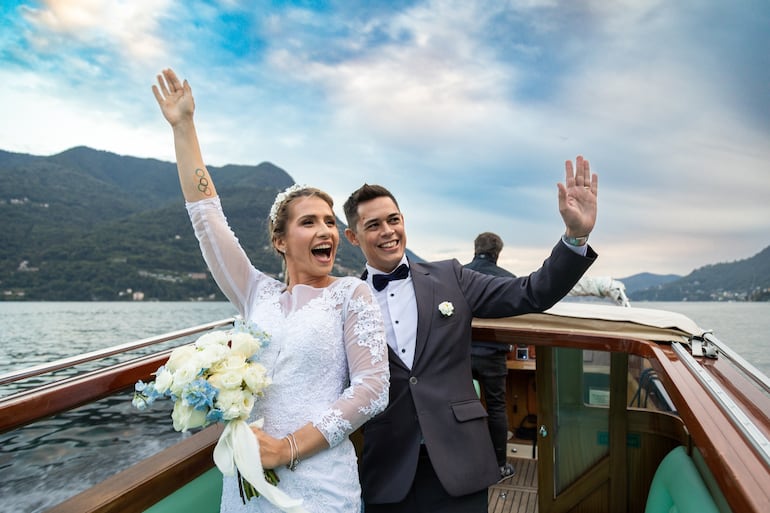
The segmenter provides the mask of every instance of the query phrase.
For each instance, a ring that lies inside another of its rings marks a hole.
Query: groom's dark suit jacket
[[[413,368],[409,370],[394,352],[389,348],[391,380],[388,408],[364,425],[364,444],[361,468],[361,480],[365,502],[374,503],[400,502],[407,494],[415,476],[420,446],[424,443],[436,473],[446,491],[455,497],[482,490],[499,479],[499,471],[486,424],[486,412],[473,387],[470,362],[472,317],[489,318],[503,317],[546,310],[566,295],[596,258],[596,254],[589,246],[586,257],[577,254],[559,241],[539,271],[528,276],[515,278],[491,276],[466,269],[456,260],[427,263],[409,263],[419,312]],[[441,314],[437,306],[446,300],[454,305],[454,313],[447,318]]]

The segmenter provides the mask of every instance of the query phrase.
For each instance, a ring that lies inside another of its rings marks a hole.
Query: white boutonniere
[[[438,309],[443,317],[449,317],[453,315],[454,311],[454,307],[452,303],[448,301],[444,301],[438,305]]]

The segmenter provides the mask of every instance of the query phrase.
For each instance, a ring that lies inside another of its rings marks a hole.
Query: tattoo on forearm
[[[198,183],[197,187],[199,191],[203,193],[207,196],[212,196],[212,191],[209,185],[209,180],[206,178],[204,170],[199,168],[195,170],[195,174],[198,178]]]

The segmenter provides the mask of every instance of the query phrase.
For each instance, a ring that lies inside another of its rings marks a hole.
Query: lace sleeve
[[[390,373],[384,327],[379,306],[366,283],[361,282],[354,290],[350,299],[344,307],[344,341],[350,377],[350,383],[336,402],[313,424],[324,434],[331,447],[339,444],[348,435],[369,419],[384,410],[388,403]]]
[[[187,202],[186,206],[205,261],[217,284],[224,294],[243,316],[251,292],[250,285],[256,283],[261,274],[254,268],[229,225],[222,209],[219,197],[193,202]]]

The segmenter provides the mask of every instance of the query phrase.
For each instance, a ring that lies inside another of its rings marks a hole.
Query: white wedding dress
[[[387,349],[379,307],[365,282],[353,277],[338,278],[325,288],[296,285],[289,293],[284,284],[256,270],[251,264],[228,225],[217,197],[186,204],[205,259],[218,285],[244,318],[269,334],[272,339],[258,356],[273,380],[264,396],[257,398],[250,421],[264,417],[264,431],[279,439],[310,422],[323,433],[331,447],[299,462],[295,472],[282,467],[276,469],[280,479],[279,488],[293,498],[303,498],[303,507],[309,512],[360,513],[361,504],[356,455],[347,435],[387,406],[389,381]],[[262,497],[254,498],[244,505],[239,492],[237,478],[224,476],[221,512],[269,512],[280,511]]]

